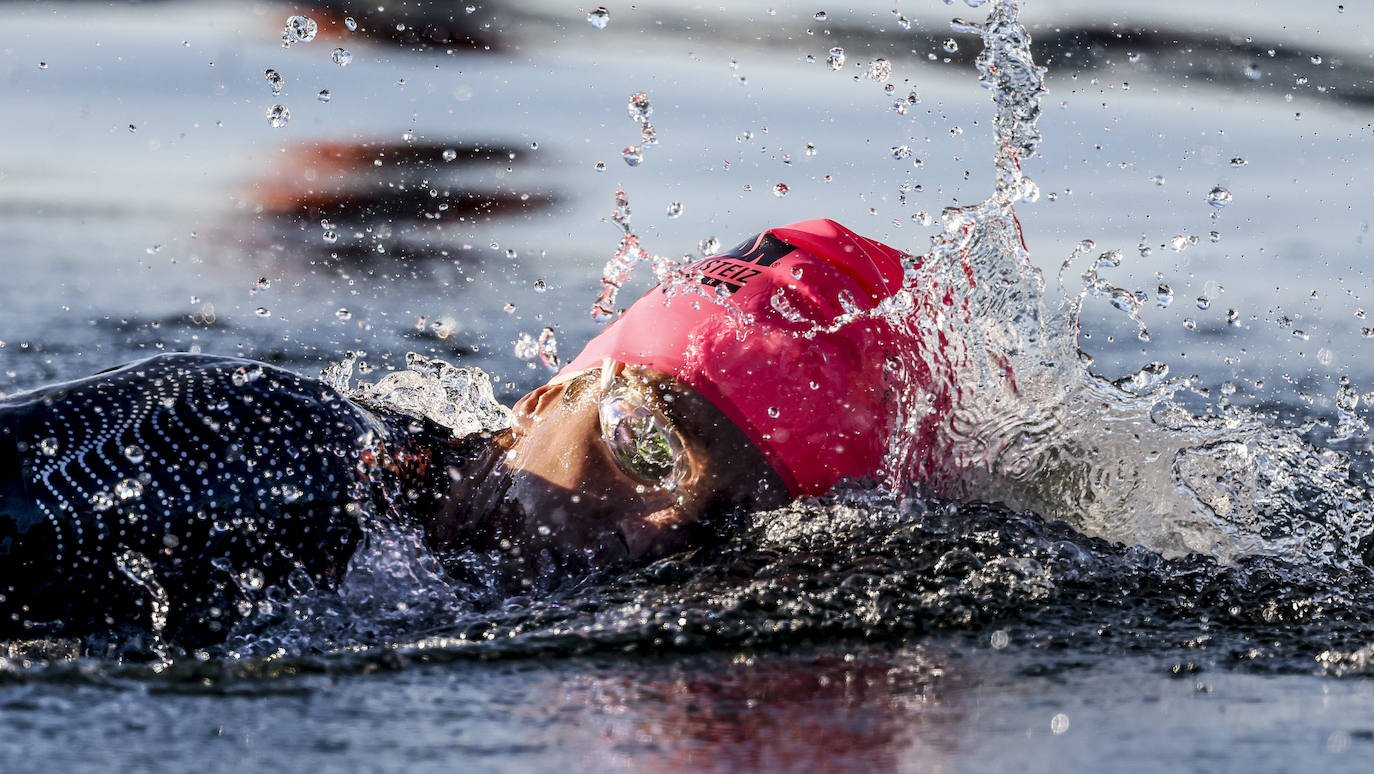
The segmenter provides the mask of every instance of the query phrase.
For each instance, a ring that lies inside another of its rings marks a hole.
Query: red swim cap
[[[896,384],[889,361],[906,345],[884,318],[862,315],[899,290],[904,276],[900,252],[828,220],[811,220],[768,230],[725,253],[700,260],[686,268],[691,280],[653,288],[591,342],[561,372],[567,375],[600,365],[605,358],[661,370],[687,384],[714,404],[747,435],[776,470],[794,496],[824,493],[842,478],[872,474],[882,462],[896,416]]]

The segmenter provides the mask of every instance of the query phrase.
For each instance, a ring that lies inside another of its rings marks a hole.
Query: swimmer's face
[[[599,557],[655,558],[689,546],[703,516],[725,509],[773,507],[790,499],[781,480],[745,435],[712,404],[674,378],[652,369],[609,362],[605,367],[546,385],[523,397],[514,407],[514,421],[504,457],[497,467],[504,481],[503,533],[523,534],[530,546],[597,562]]]

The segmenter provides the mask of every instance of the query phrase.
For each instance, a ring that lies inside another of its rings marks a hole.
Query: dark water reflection
[[[1122,772],[1222,766],[1228,770],[1290,771],[1318,765],[1324,771],[1360,771],[1374,743],[1374,729],[1362,708],[1374,691],[1366,682],[1313,682],[1299,678],[1197,673],[1174,676],[1167,667],[1140,656],[1064,659],[1014,645],[999,651],[974,643],[934,638],[914,647],[827,649],[795,654],[732,654],[659,660],[629,657],[415,667],[346,680],[322,676],[167,692],[121,684],[20,686],[0,689],[0,746],[10,771],[105,771],[111,757],[138,771],[236,772],[289,770],[406,772],[475,771],[884,771],[939,772],[1083,770],[1107,759]],[[105,761],[93,761],[92,750],[107,750]]]

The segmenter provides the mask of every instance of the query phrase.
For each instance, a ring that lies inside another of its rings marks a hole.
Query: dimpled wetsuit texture
[[[336,583],[363,534],[359,519],[377,513],[387,485],[378,473],[397,445],[409,443],[403,424],[362,409],[319,382],[255,362],[231,358],[181,354],[159,356],[76,381],[0,400],[0,636],[7,639],[65,635],[152,636],[190,646],[218,640],[277,583],[299,589]]]

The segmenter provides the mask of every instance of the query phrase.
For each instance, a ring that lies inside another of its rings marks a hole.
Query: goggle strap
[[[601,367],[600,384],[601,391],[603,395],[611,388],[615,375],[615,360],[609,357],[604,359]]]

